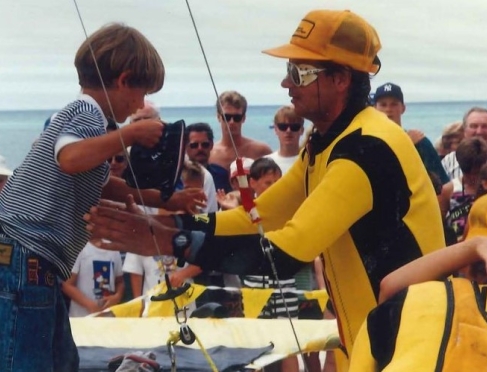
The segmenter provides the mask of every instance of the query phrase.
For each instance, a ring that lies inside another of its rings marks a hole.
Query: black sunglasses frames
[[[286,131],[289,129],[293,132],[297,132],[301,130],[302,126],[301,124],[297,123],[277,123],[275,124],[279,131],[285,132]]]
[[[224,117],[226,122],[230,122],[233,119],[234,122],[237,123],[241,122],[244,116],[244,114],[222,114],[222,117]]]
[[[125,160],[125,156],[121,155],[117,155],[113,157],[111,157],[107,159],[108,163],[111,163],[114,159],[116,163],[123,163]]]
[[[188,145],[190,149],[196,149],[199,147],[203,148],[204,149],[209,149],[212,143],[204,141],[206,142],[192,142],[188,144]]]

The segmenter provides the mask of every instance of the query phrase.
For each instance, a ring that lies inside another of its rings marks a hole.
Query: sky
[[[372,79],[372,88],[389,81],[399,84],[403,88],[406,102],[484,100],[487,87],[487,28],[485,24],[487,13],[487,0],[456,1],[448,0],[327,0],[188,0],[209,64],[217,92],[236,90],[246,96],[250,105],[276,105],[289,103],[287,91],[279,86],[285,74],[285,60],[264,55],[262,50],[287,43],[299,22],[308,11],[321,8],[336,9],[350,9],[363,17],[377,29],[383,47],[379,53],[383,69]],[[76,51],[85,38],[74,0],[0,0],[0,110],[39,109],[55,109],[63,106],[77,95],[80,90],[73,62]],[[163,89],[148,98],[159,106],[212,106],[216,98],[185,0],[76,0],[88,35],[108,22],[123,22],[138,29],[146,35],[160,53],[166,67],[166,79]]]

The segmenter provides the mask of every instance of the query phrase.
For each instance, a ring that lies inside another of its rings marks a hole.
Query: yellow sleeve
[[[305,198],[304,180],[305,168],[302,162],[297,162],[280,180],[271,186],[268,190],[255,200],[255,203],[263,224],[264,231],[270,231],[282,228],[287,221],[290,220]],[[223,236],[249,234],[254,234],[258,233],[257,226],[252,224],[250,218],[242,207],[235,209],[216,213],[216,217],[215,236]]]
[[[321,180],[314,190],[301,204],[290,220],[286,223],[282,229],[269,232],[266,235],[271,241],[288,254],[303,262],[310,262],[324,250],[335,242],[348,231],[353,224],[372,209],[372,192],[368,177],[362,169],[352,161],[344,159],[340,159],[332,162]],[[286,204],[285,200],[281,200],[276,203]]]

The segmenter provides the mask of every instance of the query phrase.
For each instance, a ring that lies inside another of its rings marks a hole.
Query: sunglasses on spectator
[[[290,78],[293,84],[298,87],[305,86],[310,84],[316,80],[318,76],[317,74],[326,70],[325,68],[316,68],[315,66],[304,64],[297,65],[291,62],[287,62],[287,74]]]
[[[302,126],[301,124],[297,123],[277,123],[275,124],[279,131],[283,131],[284,132],[288,130],[289,128],[291,131],[292,132],[297,132],[301,130]]]
[[[123,163],[125,160],[125,156],[121,155],[117,155],[113,157],[111,157],[107,159],[108,163],[111,163],[114,159],[116,163]]]
[[[224,117],[226,122],[230,122],[233,119],[234,122],[237,123],[242,121],[244,115],[242,114],[223,114],[222,116]]]
[[[194,149],[196,149],[201,146],[204,149],[209,149],[212,143],[204,141],[206,142],[192,142],[188,144],[189,148]]]

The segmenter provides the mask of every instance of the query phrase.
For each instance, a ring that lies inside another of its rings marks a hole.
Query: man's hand
[[[200,208],[206,207],[206,202],[207,198],[203,190],[198,188],[189,188],[174,193],[163,208],[173,211],[184,211],[191,214],[197,214],[201,213]]]
[[[91,240],[93,244],[99,248],[110,250],[131,252],[137,254],[145,256],[153,256],[158,254],[154,239],[156,239],[162,254],[172,255],[172,237],[177,230],[167,227],[151,217],[144,215],[137,207],[137,213],[132,207],[126,205],[126,209],[114,208],[114,204],[103,202],[104,205],[91,208],[89,213],[84,216],[84,219],[87,223],[86,229],[91,232]]]
[[[164,129],[164,124],[158,119],[144,119],[146,120],[141,120],[124,127],[120,130],[127,132],[129,135],[130,140],[127,142],[131,145],[137,143],[145,147],[150,148],[154,147],[158,142],[163,133]]]

